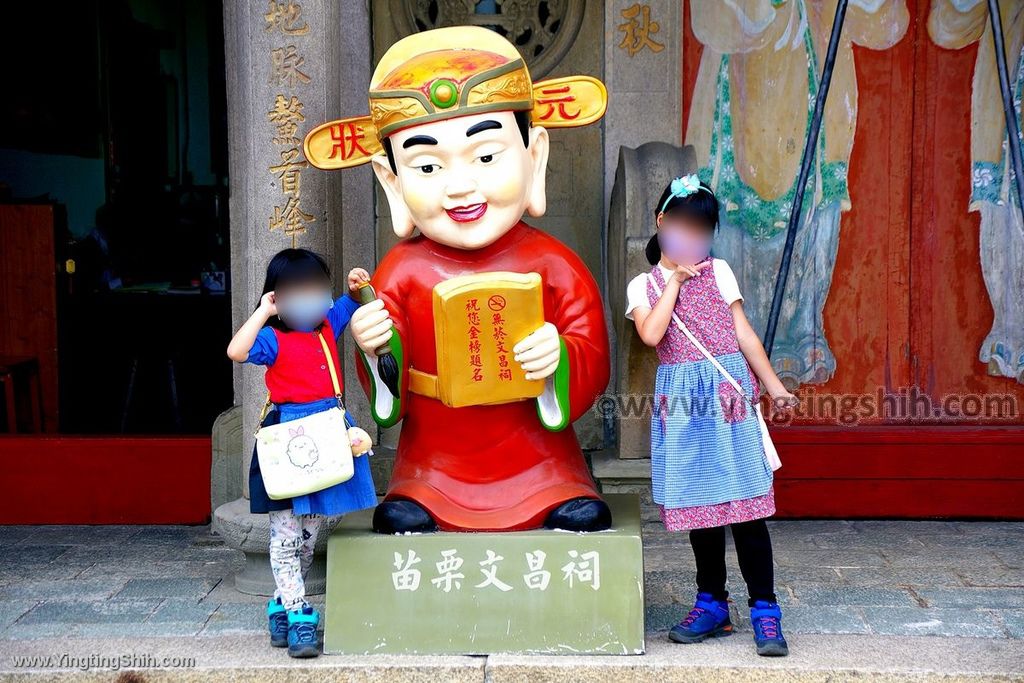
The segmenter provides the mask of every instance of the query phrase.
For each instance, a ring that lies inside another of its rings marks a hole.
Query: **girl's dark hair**
[[[308,284],[325,284],[330,286],[330,269],[323,257],[307,249],[301,248],[288,248],[277,253],[268,263],[263,290],[263,294],[280,289],[285,286]],[[268,320],[268,324],[280,330],[288,329],[278,316],[271,316]]]
[[[706,183],[701,181],[700,185],[703,189],[684,197],[671,195],[671,183],[665,188],[654,210],[655,219],[662,210],[662,206],[668,201],[664,209],[666,216],[682,218],[706,227],[709,232],[714,233],[717,228],[719,220],[719,206],[717,198]],[[645,249],[646,258],[651,265],[657,264],[661,258],[661,249],[655,232],[649,241]]]

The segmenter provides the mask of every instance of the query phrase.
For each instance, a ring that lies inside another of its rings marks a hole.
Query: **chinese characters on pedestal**
[[[553,574],[545,567],[548,556],[542,549],[524,553],[522,560],[512,559],[506,561],[505,557],[487,548],[484,558],[477,562],[481,580],[472,586],[476,589],[496,589],[503,592],[513,591],[520,578],[527,590],[547,591]],[[599,551],[568,550],[566,554],[565,562],[560,568],[561,580],[567,588],[589,588],[596,591],[601,588]],[[430,585],[445,593],[462,590],[464,581],[475,579],[475,575],[467,580],[464,558],[460,556],[457,549],[447,549],[440,552],[439,560],[433,563],[437,574],[430,578]],[[420,588],[423,571],[418,565],[422,565],[423,559],[411,548],[405,555],[395,551],[391,576],[394,590],[414,592]]]

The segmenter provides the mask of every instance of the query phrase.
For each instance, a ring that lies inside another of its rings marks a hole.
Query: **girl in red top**
[[[267,366],[265,380],[274,408],[262,423],[266,425],[290,421],[329,409],[337,405],[329,368],[318,336],[322,332],[340,379],[340,364],[336,342],[359,303],[353,297],[360,283],[370,280],[367,271],[357,268],[348,273],[348,294],[333,299],[328,265],[319,255],[305,249],[286,249],[275,255],[268,265],[263,294],[257,308],[231,340],[227,353],[232,360]],[[316,656],[319,652],[316,633],[320,615],[305,601],[304,580],[311,563],[317,536],[325,517],[375,506],[377,501],[367,457],[355,457],[353,478],[323,490],[288,499],[271,500],[267,495],[255,450],[250,465],[250,512],[270,514],[270,558],[277,589],[267,608],[272,646],[287,647],[291,656]],[[355,426],[350,414],[346,412],[347,425]]]

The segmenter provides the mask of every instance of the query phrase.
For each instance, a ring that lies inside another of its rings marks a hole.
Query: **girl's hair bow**
[[[695,173],[679,177],[672,180],[670,184],[670,193],[661,206],[660,211],[663,212],[668,203],[674,197],[687,197],[701,190],[711,193],[708,189],[702,186],[698,177]]]

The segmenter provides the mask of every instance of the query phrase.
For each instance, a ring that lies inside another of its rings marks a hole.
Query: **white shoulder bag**
[[[672,319],[679,328],[702,354],[709,360],[725,378],[754,409],[759,426],[765,454],[772,471],[778,470],[782,464],[768,430],[766,422],[762,412],[760,401],[754,398],[749,397],[738,382],[732,377],[720,363],[688,329],[673,310]],[[648,278],[658,297],[662,297],[662,290],[649,272]]]
[[[348,480],[354,476],[354,467],[352,449],[348,434],[340,385],[332,355],[322,333],[317,333],[326,357],[338,405],[327,410],[294,420],[259,428],[256,434],[256,449],[265,488],[270,499],[284,499],[315,492]],[[270,404],[269,394],[259,421],[262,423]]]

